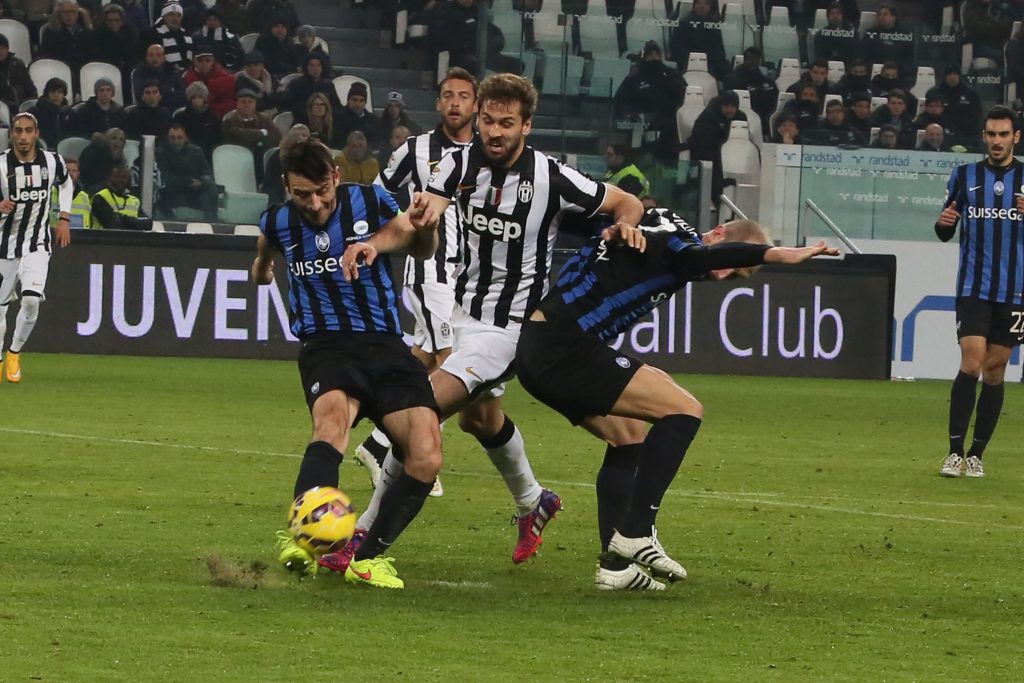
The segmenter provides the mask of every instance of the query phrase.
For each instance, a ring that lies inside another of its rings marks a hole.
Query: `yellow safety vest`
[[[134,218],[138,218],[140,213],[141,205],[140,199],[130,194],[123,197],[114,194],[108,187],[93,196],[104,199],[113,209],[116,213]],[[98,228],[103,228],[97,219],[93,219],[94,226]]]
[[[650,185],[647,179],[635,164],[629,164],[613,174],[610,172],[606,175],[605,182],[617,186],[625,177],[635,177],[641,184],[643,189],[637,198],[642,199],[649,196]]]
[[[73,198],[72,207],[70,215],[70,227],[74,229],[87,229],[92,227],[91,220],[91,203],[89,195],[84,190],[78,192]],[[55,186],[51,193],[51,225],[55,225],[59,217],[59,190]]]

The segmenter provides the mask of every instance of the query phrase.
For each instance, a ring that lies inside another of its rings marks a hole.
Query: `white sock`
[[[525,451],[524,441],[518,427],[515,427],[511,438],[503,445],[485,449],[492,462],[503,478],[517,506],[518,515],[522,517],[532,512],[539,502],[542,489],[533,472]]]
[[[10,352],[15,353],[20,352],[34,329],[38,316],[40,304],[40,298],[36,296],[25,296],[22,299],[10,348]]]
[[[2,305],[0,308],[0,361],[3,357],[3,353],[4,343],[6,339],[8,305]]]
[[[373,440],[383,448],[391,448],[391,443],[386,434],[378,428],[374,428],[369,438]]]
[[[382,466],[381,478],[366,508],[357,521],[356,527],[359,529],[368,530],[375,520],[377,516],[381,500],[387,488],[404,471],[404,465],[394,457],[393,453],[389,451]]]

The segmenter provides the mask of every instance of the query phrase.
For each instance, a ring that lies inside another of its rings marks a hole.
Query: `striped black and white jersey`
[[[444,156],[459,148],[467,147],[470,143],[461,143],[451,140],[445,133],[442,125],[438,125],[434,130],[408,139],[406,143],[393,152],[388,164],[376,180],[394,195],[407,189],[411,201],[413,193],[423,191],[431,175]],[[433,259],[425,261],[408,256],[404,274],[404,285],[415,285],[433,283],[449,283],[459,262],[459,246],[457,209],[453,203],[444,214],[439,231],[439,243]]]
[[[535,308],[548,289],[553,248],[562,214],[566,211],[594,215],[604,203],[606,186],[526,145],[513,167],[494,169],[488,165],[481,143],[477,140],[470,147],[452,152],[442,160],[429,179],[427,191],[454,200],[458,207],[461,230],[462,269],[457,278],[455,288],[456,301],[472,318],[503,328],[518,327],[528,312]]]
[[[16,206],[12,212],[0,215],[0,258],[7,259],[19,258],[28,253],[43,250],[49,253],[51,249],[50,212],[51,188],[59,187],[60,211],[70,213],[73,193],[73,182],[70,178],[63,157],[53,152],[38,149],[32,162],[20,162],[12,148],[0,155],[0,177],[3,181],[0,191],[0,200],[12,200]]]

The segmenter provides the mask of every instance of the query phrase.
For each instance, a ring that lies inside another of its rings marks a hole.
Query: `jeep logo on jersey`
[[[361,220],[354,223],[353,227],[353,231],[356,235],[361,236],[365,235],[369,230],[369,226],[368,222],[364,220]]]
[[[499,216],[490,218],[478,212],[480,210],[470,205],[467,209],[465,220],[466,225],[479,233],[490,236],[501,241],[507,242],[521,238],[523,234],[523,228],[520,223],[504,219]]]
[[[327,252],[330,247],[330,240],[329,235],[325,232],[318,232],[315,238],[315,244],[317,249],[321,252]]]
[[[529,180],[524,180],[519,184],[518,195],[520,202],[527,203],[532,199],[534,192],[532,184]]]
[[[14,202],[23,201],[40,201],[48,198],[50,194],[48,190],[42,189],[34,190],[18,189],[11,198]]]

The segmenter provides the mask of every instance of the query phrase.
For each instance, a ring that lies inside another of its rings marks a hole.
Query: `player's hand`
[[[1015,197],[1015,205],[1018,212],[1024,213],[1024,194],[1018,193],[1014,195]]]
[[[939,225],[945,228],[950,228],[955,226],[959,220],[961,215],[957,210],[956,202],[954,200],[951,205],[943,210],[940,215],[938,222]],[[1021,204],[1022,196],[1017,194],[1017,204],[1018,210],[1024,211]]]
[[[0,204],[0,213],[7,214],[11,213],[16,207],[16,203],[9,199],[4,199]]]
[[[273,260],[257,257],[254,261],[251,270],[251,276],[254,283],[258,285],[268,285],[272,283],[274,279],[273,270]]]
[[[429,197],[423,193],[415,193],[409,211],[409,216],[410,222],[416,230],[433,230],[437,228],[439,224],[439,220],[430,206]]]
[[[358,242],[346,247],[342,259],[342,272],[346,281],[351,281],[359,278],[359,268],[364,265],[368,266],[373,264],[378,254],[376,248],[372,245],[366,242]]]
[[[57,223],[55,230],[56,243],[60,248],[67,247],[71,241],[70,226],[68,219],[60,219]]]
[[[602,231],[601,236],[603,240],[610,243],[614,242],[627,245],[632,248],[642,253],[646,248],[646,239],[642,230],[627,223],[619,222]]]
[[[792,265],[800,263],[816,256],[839,256],[840,252],[837,248],[827,246],[824,241],[820,241],[814,245],[798,248],[771,247],[765,254],[765,262]]]

